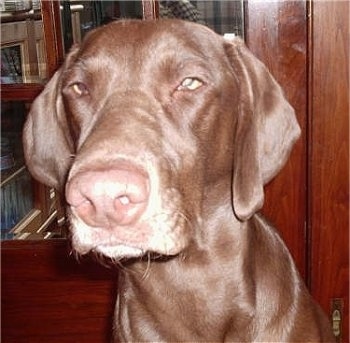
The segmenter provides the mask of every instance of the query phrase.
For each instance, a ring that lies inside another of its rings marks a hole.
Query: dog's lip
[[[96,250],[100,248],[108,248],[106,249],[112,248],[110,249],[117,248],[121,248],[119,247],[125,248],[129,248],[142,251],[143,249],[139,247],[132,244],[133,243],[125,242],[116,241],[112,243],[100,243],[92,249],[95,250]]]
[[[179,254],[182,249],[170,249],[172,250],[164,249],[158,249],[150,247],[143,247],[138,244],[134,242],[118,240],[117,238],[112,241],[106,242],[101,242],[95,246],[90,248],[90,252],[97,252],[110,256],[106,251],[113,252],[124,250],[122,251],[129,251],[133,254],[122,254],[122,257],[139,257],[144,255],[148,253],[152,253],[160,255],[169,256],[175,256]]]
[[[145,254],[144,250],[140,248],[127,245],[123,244],[99,244],[99,245],[95,247],[90,251],[100,253],[108,257],[115,258],[121,257],[119,258],[124,258],[139,257]]]
[[[111,249],[116,248],[114,249],[121,248],[127,248],[134,249],[142,251],[144,251],[144,250],[139,242],[123,239],[119,239],[118,237],[114,237],[109,240],[101,240],[96,246],[92,247],[92,250],[95,250],[101,248]]]

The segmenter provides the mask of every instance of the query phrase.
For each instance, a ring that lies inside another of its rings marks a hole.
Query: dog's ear
[[[301,133],[293,109],[286,99],[281,88],[264,65],[248,50],[242,40],[237,38],[230,41],[225,41],[225,49],[237,81],[240,94],[240,100],[234,144],[233,171],[233,205],[236,216],[243,221],[247,219],[263,206],[264,194],[263,186],[272,179],[285,164],[294,143]]]
[[[70,53],[64,65],[54,75],[45,87],[41,94],[35,99],[32,105],[25,124],[23,132],[23,139],[24,153],[27,166],[32,175],[39,181],[58,190],[62,189],[71,161],[71,156],[73,153],[73,143],[68,125],[61,94],[61,77],[64,70],[76,52],[77,48],[75,48]]]

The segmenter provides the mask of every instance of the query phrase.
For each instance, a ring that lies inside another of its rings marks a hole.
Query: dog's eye
[[[203,84],[204,83],[200,80],[196,78],[194,78],[188,77],[190,78],[185,78],[178,87],[177,90],[188,90],[192,91],[197,89],[201,87]]]
[[[89,94],[87,86],[83,83],[81,82],[77,82],[75,83],[74,83],[70,86],[73,91],[77,96],[81,96]]]

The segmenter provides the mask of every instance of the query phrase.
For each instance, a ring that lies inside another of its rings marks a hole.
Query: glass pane
[[[135,18],[142,19],[142,1],[108,1],[104,0],[94,1],[64,0],[66,1],[61,1],[62,24],[65,50],[67,52],[73,43],[79,43],[87,32],[101,25],[106,24],[111,21],[123,18]]]
[[[30,213],[34,206],[32,184],[32,180],[27,170],[24,168],[19,170],[19,173],[13,179],[1,186],[1,240],[15,238],[15,227]]]
[[[200,1],[179,0],[175,1],[160,1],[159,10],[159,16],[162,18],[177,18],[201,23],[211,28],[218,33],[222,35],[227,34],[234,34],[243,37],[244,32],[243,11],[243,0],[219,1]]]
[[[1,239],[8,239],[15,238],[15,231],[16,227],[31,211],[34,207],[34,201],[32,185],[32,180],[27,170],[24,165],[24,161],[22,143],[22,130],[27,110],[28,105],[21,102],[1,102],[1,159],[0,163],[1,173]]]
[[[26,83],[38,83],[43,81],[47,76],[47,69],[44,38],[43,31],[43,25],[40,6],[40,0],[28,1],[16,1],[4,0],[0,2],[1,24],[1,84]]]

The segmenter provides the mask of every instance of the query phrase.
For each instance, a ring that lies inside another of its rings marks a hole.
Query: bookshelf
[[[44,87],[46,81],[53,73],[63,58],[59,13],[59,3],[55,1],[2,1],[1,13],[1,129],[1,241],[43,239],[54,237],[64,237],[66,233],[56,224],[59,217],[58,197],[55,191],[35,181],[30,175],[24,163],[22,143],[22,129],[31,103]]]

